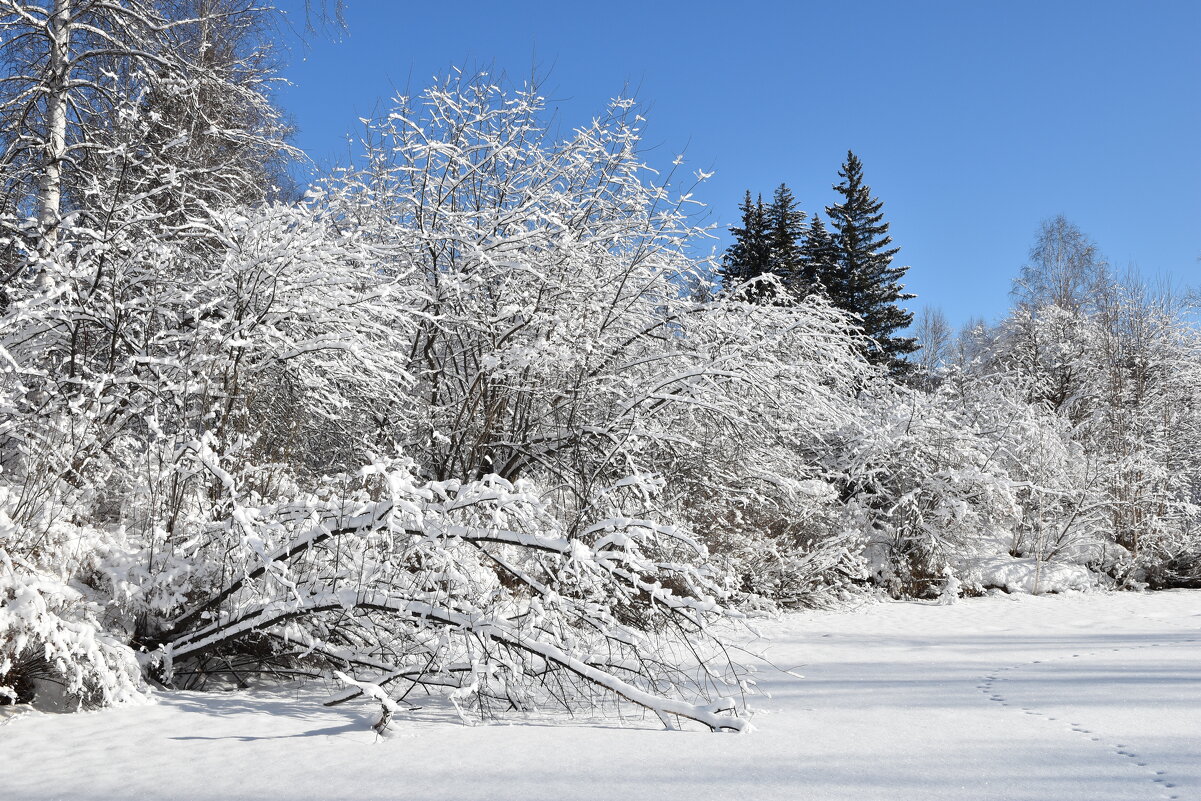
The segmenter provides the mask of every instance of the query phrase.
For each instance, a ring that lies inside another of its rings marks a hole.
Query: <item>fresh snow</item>
[[[1096,578],[1085,566],[1077,564],[1050,562],[1029,558],[1015,558],[1004,556],[981,559],[972,569],[974,584],[985,587],[999,588],[1012,593],[1028,593],[1063,592],[1069,590],[1086,590],[1096,584]]]
[[[161,693],[157,704],[70,715],[27,715],[0,725],[1,796],[7,801],[42,799],[473,799],[769,799],[1109,801],[1201,799],[1201,590],[1141,594],[996,595],[945,605],[924,602],[868,604],[853,611],[795,613],[762,628],[772,639],[754,644],[779,670],[761,665],[753,733],[665,732],[653,721],[528,720],[467,727],[449,709],[411,696],[394,716],[389,737],[378,737],[369,725],[380,717],[378,701],[325,709],[320,703],[332,688],[310,686],[297,692]]]

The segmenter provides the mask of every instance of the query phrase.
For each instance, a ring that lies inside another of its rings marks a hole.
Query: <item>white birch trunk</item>
[[[41,232],[41,255],[47,256],[56,245],[61,214],[62,175],[67,149],[67,112],[70,69],[70,28],[71,0],[54,0],[53,12],[48,22],[47,31],[50,43],[46,114],[47,129],[45,146],[46,161],[39,185],[38,216]]]

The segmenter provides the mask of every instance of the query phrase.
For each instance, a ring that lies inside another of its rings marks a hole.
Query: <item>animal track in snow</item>
[[[1006,707],[1010,706],[1008,697],[996,687],[997,682],[1005,680],[1004,673],[1051,662],[1095,656],[1105,653],[1112,653],[1160,646],[1164,644],[1159,642],[1115,648],[1103,648],[1087,653],[1077,653],[1057,659],[1040,659],[996,668],[990,673],[985,675],[977,688],[991,701]],[[1148,762],[1142,760],[1137,752],[1131,750],[1126,743],[1114,743],[1107,746],[1112,753],[1133,767],[1144,769],[1148,767]],[[1152,785],[1160,790],[1168,801],[1177,801],[1179,795],[1167,792],[1178,785],[1168,779],[1164,770],[1152,770],[1149,777]],[[1088,738],[1090,742],[1102,743],[1102,738],[1080,723],[1068,721],[1066,725],[1067,730]],[[1043,718],[1049,722],[1059,722],[1057,718],[1043,711],[1023,705],[1019,710],[1027,715]],[[1168,641],[1167,645],[1184,645],[1199,642],[1196,638]]]

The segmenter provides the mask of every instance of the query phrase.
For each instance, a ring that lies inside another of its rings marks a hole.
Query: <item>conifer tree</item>
[[[799,252],[801,264],[800,274],[801,294],[808,294],[822,292],[828,295],[836,294],[840,296],[846,293],[836,285],[827,290],[824,286],[825,282],[836,283],[839,277],[837,269],[838,259],[838,249],[837,242],[820,217],[815,214],[808,226]]]
[[[742,216],[742,227],[731,227],[734,242],[726,249],[719,272],[723,290],[729,291],[771,271],[768,212],[761,195],[753,202],[748,189],[739,208]],[[753,287],[747,290],[748,294],[758,299],[758,290]]]
[[[859,316],[864,333],[876,343],[865,354],[870,362],[888,367],[894,374],[904,372],[906,364],[902,357],[917,350],[919,346],[914,338],[895,335],[912,323],[913,314],[898,304],[917,296],[905,291],[901,281],[908,267],[892,267],[892,261],[899,248],[889,246],[893,240],[887,234],[889,225],[883,218],[881,201],[871,195],[871,189],[863,181],[862,163],[853,152],[848,151],[847,159],[838,173],[843,181],[833,187],[843,198],[842,202],[827,207],[826,211],[835,234],[837,257],[834,273],[819,276],[829,298],[835,305]]]
[[[721,270],[723,288],[727,290],[770,273],[786,286],[797,291],[803,291],[801,247],[804,239],[806,214],[799,207],[791,191],[783,182],[774,192],[771,203],[765,204],[760,196],[753,203],[748,189],[740,208],[742,215],[742,226],[730,229],[736,240],[726,251]],[[745,292],[747,297],[758,302],[774,302],[776,293],[770,286],[751,286]]]
[[[801,290],[802,271],[803,267],[801,249],[805,234],[806,213],[800,209],[791,191],[785,184],[781,183],[774,192],[771,204],[767,208],[769,260],[769,270],[791,289]]]

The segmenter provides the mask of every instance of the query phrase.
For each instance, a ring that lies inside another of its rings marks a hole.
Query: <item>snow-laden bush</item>
[[[63,226],[57,250],[41,264],[51,287],[24,285],[10,296],[0,333],[0,481],[8,489],[6,512],[13,522],[6,546],[23,584],[35,565],[46,612],[98,624],[118,642],[145,638],[221,565],[185,558],[187,541],[204,525],[229,513],[227,485],[235,481],[243,497],[271,500],[295,493],[299,482],[356,460],[370,438],[370,425],[356,399],[381,396],[405,377],[395,364],[393,335],[404,330],[403,305],[388,298],[387,280],[372,273],[354,239],[312,208],[272,206],[249,212],[221,212],[207,229],[207,250],[199,255],[177,241],[127,239],[116,233],[102,244],[88,227]],[[84,603],[56,598],[50,579],[101,604],[102,615]],[[68,537],[72,547],[56,550],[55,537]]]
[[[861,396],[867,424],[846,431],[832,457],[840,459],[847,487],[847,519],[861,525],[865,556],[876,581],[894,595],[920,596],[935,595],[941,590],[947,568],[960,571],[963,562],[982,550],[990,533],[1009,528],[1017,515],[1009,479],[997,454],[996,444],[981,436],[944,384],[944,389],[928,393],[887,385],[874,385]]]
[[[867,371],[856,350],[850,318],[818,298],[766,306],[690,290],[707,285],[711,264],[695,255],[707,234],[691,220],[692,188],[682,192],[647,168],[639,151],[642,121],[632,100],[615,100],[603,115],[557,139],[547,131],[545,101],[530,89],[508,93],[484,76],[456,76],[412,97],[397,98],[394,112],[370,125],[361,164],[328,182],[323,200],[337,217],[358,220],[398,282],[422,303],[403,366],[414,379],[404,402],[374,412],[385,433],[433,479],[534,478],[572,531],[590,525],[607,489],[631,475],[656,474],[666,486],[645,508],[686,524],[745,581],[747,591],[796,599],[810,594],[843,565],[847,542],[833,518],[829,493],[812,489],[829,481],[818,460],[825,436],[855,419],[854,388]],[[773,579],[758,580],[767,561],[776,566]]]
[[[746,303],[694,299],[690,290],[701,271],[687,249],[696,232],[665,188],[643,180],[628,104],[558,146],[535,134],[541,100],[473,84],[455,91],[431,90],[430,137],[396,133],[410,148],[386,152],[402,164],[368,188],[352,173],[300,206],[211,211],[200,248],[184,238],[64,224],[39,262],[37,282],[19,283],[5,312],[0,456],[17,532],[13,553],[27,560],[41,532],[59,526],[117,533],[119,545],[89,540],[59,578],[104,598],[101,628],[148,651],[167,647],[172,676],[186,683],[213,671],[236,675],[308,661],[278,645],[301,636],[314,659],[327,642],[414,675],[410,651],[425,635],[413,629],[415,604],[438,605],[444,647],[427,670],[434,684],[463,672],[445,665],[479,664],[492,678],[469,679],[484,713],[495,711],[499,680],[514,707],[542,702],[552,689],[565,704],[587,703],[595,686],[663,712],[717,723],[716,712],[668,696],[675,692],[718,695],[705,618],[723,616],[729,585],[695,537],[717,543],[722,521],[701,526],[690,499],[707,490],[715,503],[773,484],[786,499],[806,476],[779,432],[828,427],[859,370],[842,317],[817,301],[762,316]],[[349,505],[379,502],[370,488],[339,489],[334,475],[371,452],[413,452],[410,493],[431,506],[396,532],[399,511],[390,507],[373,525],[336,528]],[[413,194],[388,185],[413,178],[416,163],[440,190]],[[516,531],[516,543],[464,537],[456,528]],[[306,587],[280,619],[281,580]],[[301,524],[337,529],[338,535],[293,541]],[[803,367],[783,357],[808,347],[814,363]],[[344,568],[368,595],[348,599]],[[297,511],[311,500],[327,517]],[[460,111],[464,125],[441,124]]]
[[[703,353],[724,354],[726,369],[741,379],[701,403],[681,404],[665,411],[660,435],[668,445],[660,454],[680,500],[673,512],[704,537],[711,550],[733,574],[748,600],[796,604],[822,603],[823,599],[862,577],[857,530],[847,525],[836,479],[826,460],[840,430],[860,426],[864,420],[854,399],[857,384],[865,379],[869,368],[855,353],[848,319],[816,296],[792,303],[783,303],[784,289],[775,287],[776,305],[759,306],[725,296],[691,319],[683,335]],[[683,432],[704,432],[705,436],[685,438]]]
[[[215,585],[157,632],[163,680],[184,685],[201,671],[260,672],[269,667],[338,669],[357,678],[333,703],[361,694],[361,684],[412,689],[415,685],[446,690],[461,712],[487,716],[552,706],[601,708],[615,700],[651,710],[669,727],[686,718],[716,729],[742,729],[732,698],[743,692],[739,671],[722,651],[715,624],[739,617],[724,604],[729,590],[706,562],[706,549],[685,531],[657,520],[629,516],[622,503],[653,490],[654,483],[635,478],[612,490],[596,521],[573,532],[530,484],[488,476],[473,482],[419,482],[412,463],[380,463],[351,478],[331,480],[317,493],[272,506],[252,507],[236,504],[227,522],[210,528],[194,545],[197,560],[224,559],[227,582]]]
[[[1154,293],[1134,274],[1117,279],[1103,270],[1088,281],[1087,290],[1075,303],[1034,296],[999,327],[988,353],[976,367],[979,381],[1003,376],[1031,406],[1051,411],[1060,421],[1061,433],[1021,455],[1017,465],[1039,465],[1045,476],[1032,482],[1071,487],[1057,504],[1047,495],[1029,506],[1024,533],[1014,550],[1028,556],[1048,547],[1065,553],[1062,540],[1072,540],[1072,557],[1121,580],[1170,584],[1174,575],[1188,582],[1187,554],[1197,552],[1197,487],[1201,485],[1201,460],[1197,460],[1197,393],[1201,383],[1201,359],[1189,306],[1168,293]]]
[[[136,656],[126,643],[106,630],[102,622],[107,612],[103,597],[91,587],[71,579],[70,568],[81,553],[86,560],[94,551],[88,539],[96,539],[95,532],[73,531],[63,524],[35,538],[20,530],[7,514],[8,493],[0,488],[0,704],[38,700],[41,705],[61,709],[103,706],[146,699],[146,690]]]
[[[1061,561],[1044,561],[1032,558],[986,557],[976,560],[966,572],[964,583],[973,590],[980,591],[996,588],[1012,593],[1039,594],[1089,590],[1099,585],[1098,576],[1080,564]]]
[[[840,459],[848,490],[846,521],[860,521],[866,557],[877,581],[895,595],[935,596],[944,590],[949,575],[964,578],[967,586],[978,584],[969,578],[981,561],[1007,557],[1030,558],[1039,563],[1098,564],[1105,553],[1105,505],[1102,501],[1098,461],[1074,440],[1072,423],[1041,405],[1025,400],[1026,383],[1008,374],[977,375],[950,369],[935,388],[927,392],[880,384],[860,396],[869,424],[847,431],[831,458]]]

